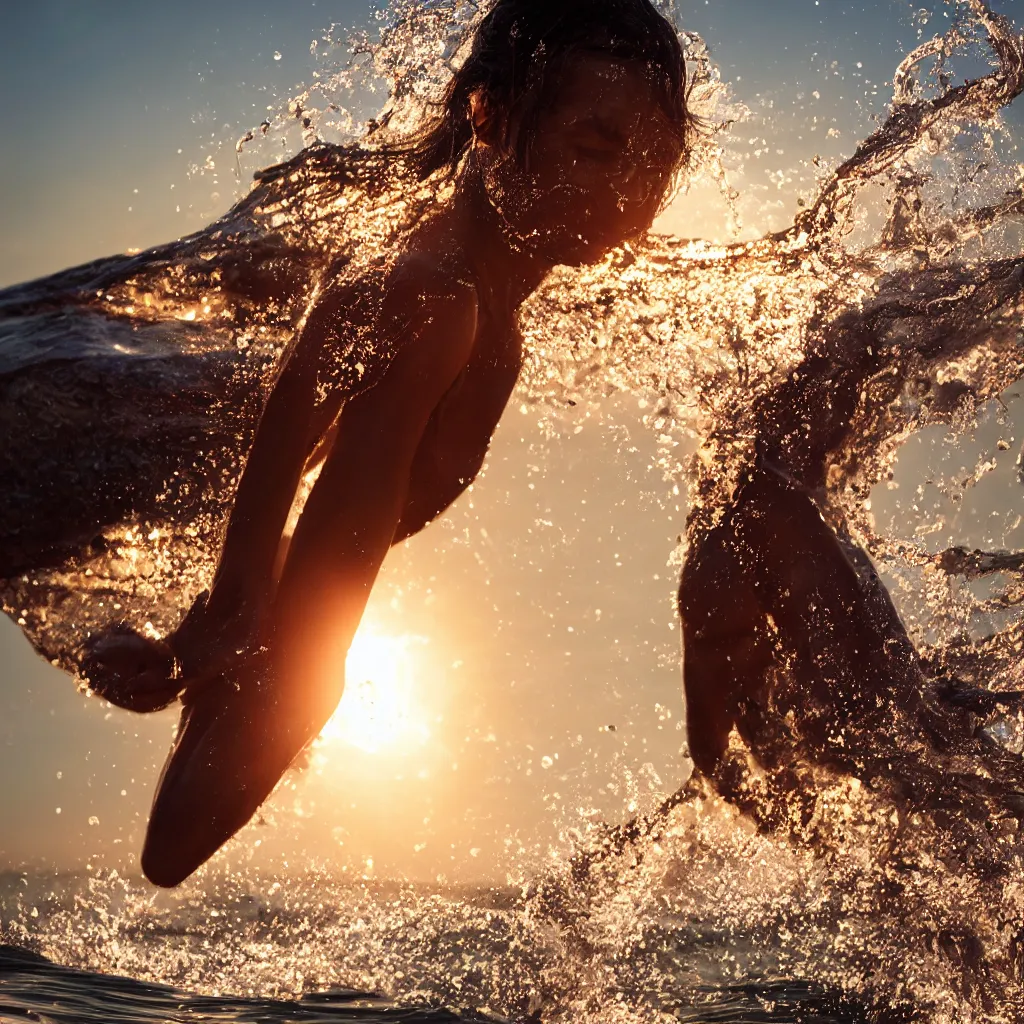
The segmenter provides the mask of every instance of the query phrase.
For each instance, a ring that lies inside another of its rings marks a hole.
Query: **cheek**
[[[528,194],[535,211],[545,211],[550,217],[559,213],[577,219],[590,216],[600,211],[601,207],[613,203],[609,180],[596,173],[592,166],[578,159],[575,151],[556,142],[536,145],[530,156],[530,173],[523,176],[523,195]]]
[[[575,153],[556,152],[551,158],[537,163],[540,190],[560,191],[573,197],[576,206],[585,206],[598,213],[602,206],[614,205],[614,192],[610,175],[592,163],[577,157]]]
[[[545,165],[540,173],[532,177],[529,190],[532,216],[553,221],[561,220],[568,226],[578,230],[581,224],[607,221],[616,217],[618,198],[610,180],[585,166],[566,161]],[[550,227],[555,228],[556,224],[551,222]]]
[[[619,196],[609,180],[580,165],[574,167],[571,160],[553,159],[550,153],[542,163],[543,154],[536,154],[532,162],[538,173],[525,174],[513,163],[495,167],[487,177],[487,186],[492,202],[512,228],[524,239],[533,238],[551,255],[569,263],[589,262],[641,231],[649,223],[636,208],[625,217],[619,208]]]
[[[559,233],[570,228],[577,230],[580,220],[589,218],[593,202],[589,192],[570,176],[549,164],[539,174],[524,174],[517,168],[504,167],[492,178],[489,189],[492,201],[508,221],[522,233],[539,232],[544,234]]]

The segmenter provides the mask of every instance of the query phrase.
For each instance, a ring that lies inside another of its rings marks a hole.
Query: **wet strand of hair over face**
[[[467,114],[473,93],[482,93],[503,125],[506,145],[514,147],[521,160],[526,154],[536,116],[557,86],[558,71],[568,55],[581,51],[601,52],[625,61],[637,61],[648,68],[660,102],[679,139],[680,159],[686,152],[695,121],[687,106],[687,79],[683,53],[676,31],[647,0],[569,0],[560,4],[538,3],[531,0],[497,0],[478,23],[471,24],[466,31],[472,42],[438,105],[440,112],[432,116],[411,142],[398,143],[397,150],[406,149],[419,176],[427,177],[438,171],[453,173],[472,142],[473,131]]]

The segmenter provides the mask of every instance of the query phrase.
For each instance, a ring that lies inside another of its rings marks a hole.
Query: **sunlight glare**
[[[412,645],[423,642],[421,638],[408,635],[393,637],[379,634],[369,629],[361,629],[356,636],[346,658],[346,687],[338,708],[321,733],[321,742],[339,741],[356,747],[368,753],[402,749],[421,744],[430,736],[413,691],[414,679]]]

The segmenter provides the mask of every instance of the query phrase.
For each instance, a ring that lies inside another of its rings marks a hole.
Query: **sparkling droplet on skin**
[[[718,473],[731,486],[730,474],[742,463],[745,439],[731,417],[733,410],[750,406],[752,393],[768,389],[773,371],[794,362],[801,355],[801,330],[820,301],[833,313],[877,300],[878,277],[867,267],[862,280],[850,273],[841,256],[820,264],[812,246],[802,250],[808,257],[799,267],[792,267],[793,241],[784,249],[773,243],[755,242],[743,253],[734,248],[697,243],[669,244],[658,240],[629,267],[627,286],[639,296],[635,306],[629,296],[615,295],[611,305],[602,307],[602,345],[588,343],[591,334],[578,331],[570,309],[593,310],[595,296],[608,297],[608,287],[618,288],[621,275],[613,259],[597,270],[557,276],[537,301],[536,311],[524,317],[531,339],[533,362],[527,365],[520,392],[531,400],[520,408],[545,416],[543,398],[560,392],[562,385],[574,395],[587,392],[588,383],[574,379],[580,365],[578,354],[561,342],[564,337],[573,345],[581,337],[607,360],[588,367],[595,394],[612,385],[633,392],[644,391],[653,379],[673,396],[675,422],[705,438],[707,422],[722,427],[720,447],[707,451],[710,477]],[[665,890],[671,913],[713,923],[720,904],[728,930],[741,918],[757,921],[774,920],[777,912],[790,937],[795,923],[806,934],[800,897],[791,895],[803,886],[817,899],[851,896],[852,931],[862,931],[855,959],[871,952],[871,942],[878,940],[889,955],[905,929],[897,916],[895,928],[875,905],[858,917],[858,898],[871,894],[871,875],[857,874],[856,857],[844,862],[848,876],[831,878],[826,889],[817,874],[802,874],[800,865],[771,839],[736,830],[726,814],[707,809],[702,824],[706,834],[681,860],[686,867],[680,881]],[[858,780],[852,779],[846,799],[841,780],[831,782],[841,799],[825,791],[821,808],[822,836],[837,816],[864,815],[844,830],[844,843],[861,844],[865,863],[871,863],[872,847],[906,841],[907,836],[876,831],[889,825],[898,830],[902,820],[874,814],[882,805],[873,791],[862,793]],[[305,193],[291,192],[296,212],[283,213],[277,228],[303,245],[318,244],[340,227],[358,223],[368,208],[353,194],[351,215],[329,194],[322,199],[345,220],[324,218],[321,235],[315,218],[298,215],[317,212],[321,196],[314,190]],[[190,586],[205,570],[186,542],[206,538],[190,520],[190,535],[173,522],[168,524],[166,577],[153,579],[153,588],[178,587],[182,570],[192,574]],[[151,312],[168,316],[203,309],[199,294],[178,280],[156,284],[149,279],[131,299]],[[628,865],[608,873],[615,888],[598,888],[594,905],[610,894],[644,897],[643,882]],[[284,341],[271,322],[256,323],[244,348],[254,350],[254,360],[265,359]],[[920,568],[891,547],[888,537],[880,538],[877,559],[906,573]],[[926,842],[921,843],[913,860],[914,872],[942,887],[942,874],[936,874]],[[786,938],[787,952],[806,953],[811,964],[818,949],[842,959],[842,952],[829,946],[827,935],[807,939],[806,949],[794,949],[792,937]],[[270,983],[276,983],[290,954],[284,945],[263,969]],[[651,923],[643,919],[642,900],[622,899],[620,913],[634,916],[640,931]],[[977,902],[938,908],[962,917],[986,914],[983,898]],[[130,311],[128,290],[113,288],[105,300],[118,314]],[[451,927],[464,936],[465,907],[451,907],[434,916],[450,915]],[[1009,720],[992,724],[992,739],[1016,743]],[[932,534],[922,530],[914,539],[924,555],[942,548],[931,544]],[[401,931],[395,934],[396,951],[390,966],[412,962],[417,952],[403,959]],[[681,481],[683,470],[666,461],[655,468]],[[764,887],[750,886],[752,873],[767,865]],[[705,420],[688,412],[699,404],[697,395],[710,406]],[[897,265],[896,275],[913,272],[899,269],[902,254],[895,250],[885,255]],[[842,467],[836,467],[836,491],[844,501]],[[931,605],[920,616],[922,632],[931,627]],[[953,330],[971,330],[969,308],[965,320],[952,324]],[[401,977],[384,963],[379,975],[387,980]],[[513,932],[521,923],[511,914],[501,920]],[[195,954],[212,959],[224,950],[213,943],[211,952]],[[230,970],[239,974],[260,968],[234,964]],[[642,959],[642,947],[629,946],[629,955]],[[843,505],[857,524],[857,505]],[[891,437],[872,437],[870,441],[899,441],[898,432]],[[438,974],[455,977],[461,970],[442,968]],[[671,839],[663,839],[667,859],[672,857]],[[529,991],[529,970],[524,967],[523,991]],[[941,613],[963,614],[962,609],[939,607]],[[159,953],[153,953],[155,975],[160,973]],[[128,594],[128,615],[139,612]],[[542,767],[553,768],[554,758],[544,756]],[[621,949],[612,938],[608,944],[613,955]],[[211,242],[211,264],[216,265],[216,246]],[[910,876],[900,885],[915,886],[915,878]],[[494,951],[483,946],[482,962]],[[606,308],[614,328],[603,323]],[[624,740],[630,736],[627,723],[621,728]],[[179,550],[187,555],[181,562],[174,561]],[[334,898],[345,909],[344,893]],[[385,925],[389,919],[383,910],[378,919]],[[813,211],[816,198],[812,195],[807,205]],[[860,455],[869,443],[858,441]],[[979,896],[993,893],[983,885]],[[601,732],[614,732],[615,726],[605,726]],[[1001,905],[997,893],[990,906]],[[632,797],[624,806],[638,806]],[[200,330],[194,319],[189,328]],[[529,934],[523,941],[529,952]],[[935,974],[944,973],[939,962]],[[636,341],[629,334],[636,327]],[[120,602],[111,605],[120,612]]]

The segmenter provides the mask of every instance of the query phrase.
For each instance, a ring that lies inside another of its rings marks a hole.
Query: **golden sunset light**
[[[0,96],[6,96],[0,202],[0,1022],[345,1020],[352,1024],[674,1024],[682,1021],[1024,1023],[1024,0],[178,0],[37,0],[0,7]]]
[[[346,743],[370,754],[403,749],[422,744],[429,738],[430,732],[415,693],[416,675],[413,648],[424,642],[421,638],[409,635],[395,637],[381,634],[365,626],[357,634],[347,656],[345,692],[337,710],[321,733],[320,744]]]

